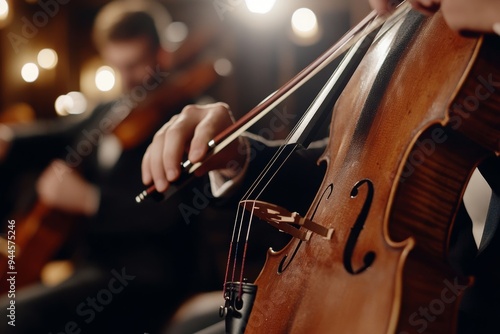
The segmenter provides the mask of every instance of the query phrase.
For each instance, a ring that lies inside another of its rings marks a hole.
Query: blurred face
[[[145,37],[139,37],[134,39],[123,41],[113,41],[104,46],[102,52],[102,56],[108,65],[112,67],[120,73],[122,79],[124,92],[130,91],[134,88],[143,84],[151,75],[150,73],[155,70],[158,64],[158,53],[152,50],[149,40]]]

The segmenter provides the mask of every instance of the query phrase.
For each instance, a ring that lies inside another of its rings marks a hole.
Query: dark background
[[[220,80],[206,93],[213,99],[229,102],[237,118],[248,111],[269,94],[277,89],[328,48],[354,23],[360,20],[368,11],[366,1],[328,0],[278,0],[272,11],[264,15],[249,13],[243,0],[163,0],[174,21],[185,22],[189,28],[188,40],[200,32],[215,31],[204,40],[207,45],[188,65],[204,57],[223,57],[229,59],[233,66],[233,74]],[[56,117],[54,102],[57,97],[72,91],[79,91],[82,67],[98,55],[91,38],[92,23],[98,10],[109,1],[103,0],[10,0],[11,14],[0,30],[0,61],[1,65],[0,82],[0,112],[20,113],[29,109],[38,120]],[[295,43],[291,37],[290,18],[293,10],[305,6],[313,9],[318,17],[321,35],[317,42],[306,46]],[[37,51],[48,47],[57,51],[59,58],[58,66],[50,70],[41,70],[38,80],[33,83],[26,83],[21,79],[20,71],[23,64],[30,61],[35,62]],[[318,81],[308,86],[290,98],[285,107],[288,113],[304,111],[322,82]],[[104,93],[100,96],[88,97],[91,105],[110,98]],[[215,8],[218,3],[228,9],[221,17]],[[33,23],[37,31],[27,33],[26,21]],[[265,121],[256,127],[266,127]],[[272,136],[283,137],[284,132]],[[329,73],[324,73],[321,77],[325,79]]]

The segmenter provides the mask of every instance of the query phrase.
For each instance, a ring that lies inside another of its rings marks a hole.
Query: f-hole
[[[367,194],[362,208],[351,230],[344,249],[343,260],[344,266],[347,271],[352,274],[358,274],[362,272],[372,265],[376,256],[374,252],[370,251],[366,253],[363,259],[363,266],[356,270],[353,269],[352,260],[355,247],[361,232],[364,227],[372,202],[373,201],[374,189],[373,183],[367,178],[356,183],[350,194],[351,198],[356,199],[359,193],[359,189],[365,184],[367,187]]]

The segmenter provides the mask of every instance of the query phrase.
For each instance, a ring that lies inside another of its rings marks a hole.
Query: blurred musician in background
[[[0,154],[5,165],[15,166],[5,174],[14,173],[22,160],[30,166],[48,164],[36,181],[36,191],[39,201],[49,208],[85,217],[84,224],[77,227],[80,235],[71,239],[75,244],[75,266],[73,274],[61,283],[49,287],[39,283],[16,291],[16,316],[15,327],[9,325],[4,314],[10,300],[4,295],[1,300],[2,318],[0,325],[2,333],[82,332],[87,333],[134,333],[157,332],[170,313],[190,291],[204,288],[195,277],[196,260],[194,256],[195,225],[196,215],[191,216],[189,223],[183,219],[178,207],[184,200],[192,202],[191,197],[184,199],[179,194],[167,208],[152,203],[136,204],[133,198],[141,187],[140,167],[142,156],[155,131],[173,115],[172,111],[146,109],[144,113],[160,113],[160,119],[144,138],[126,146],[112,133],[102,130],[115,120],[112,109],[116,101],[98,107],[86,118],[11,129],[3,128],[3,135],[0,139]],[[124,95],[133,96],[134,89],[143,88],[151,95],[162,89],[161,81],[166,80],[176,61],[164,47],[158,29],[164,29],[171,18],[162,4],[150,1],[115,1],[105,6],[96,19],[94,34],[96,45],[102,57],[109,65],[118,70],[122,80]],[[169,101],[169,90],[160,92],[161,100]],[[148,114],[134,118],[135,123],[148,119]],[[83,154],[77,149],[87,144],[87,153]]]

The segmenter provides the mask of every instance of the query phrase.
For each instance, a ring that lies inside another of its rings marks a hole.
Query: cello
[[[269,252],[267,261],[255,284],[246,283],[238,273],[230,273],[231,281],[225,284],[226,304],[222,311],[226,317],[228,333],[265,332],[366,333],[453,332],[461,292],[472,282],[455,271],[449,260],[451,234],[466,184],[474,168],[487,158],[499,155],[500,121],[498,83],[500,78],[497,58],[499,43],[498,37],[488,36],[464,38],[447,29],[440,12],[429,19],[411,10],[374,41],[343,89],[334,107],[329,144],[321,159],[329,167],[308,213],[303,217],[291,212],[294,208],[283,208],[259,200],[260,187],[242,200],[240,205],[248,212],[292,234],[295,238],[282,250]],[[244,260],[250,223],[241,224],[243,214],[236,219],[234,240],[230,249],[231,261]],[[222,135],[210,142],[214,148],[228,137]]]
[[[454,271],[449,259],[451,233],[465,187],[474,168],[487,157],[500,154],[500,94],[498,90],[500,75],[497,56],[500,46],[498,37],[490,36],[467,38],[459,36],[447,28],[440,13],[428,18],[411,10],[370,47],[336,103],[333,112],[329,144],[321,159],[327,164],[327,172],[307,215],[301,218],[302,228],[309,236],[298,235],[282,250],[269,252],[266,264],[254,285],[240,281],[226,284],[226,321],[232,333],[246,332],[297,333],[307,332],[322,333],[449,333],[455,331],[457,311],[462,291],[473,282]],[[279,226],[285,224],[292,208],[282,209],[251,197],[242,204],[251,213]],[[331,235],[314,231],[315,225],[330,229]]]

